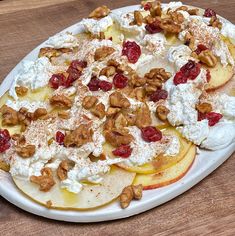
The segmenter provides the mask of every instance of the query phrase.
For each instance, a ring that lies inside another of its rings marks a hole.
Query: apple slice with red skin
[[[145,175],[147,174],[137,174],[134,181],[133,185],[141,184],[143,185],[143,189],[146,190],[153,189],[165,186],[173,183],[177,181],[183,177],[189,170],[193,163],[195,159],[196,153],[196,146],[192,145],[189,150],[188,152],[182,160],[175,165],[159,173]]]

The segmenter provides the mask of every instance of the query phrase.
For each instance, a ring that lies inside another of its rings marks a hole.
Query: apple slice
[[[133,184],[142,184],[144,190],[153,189],[165,186],[175,182],[182,178],[188,171],[192,165],[194,161],[196,154],[196,146],[192,144],[189,151],[181,161],[175,165],[159,173],[155,174],[150,174],[146,175],[142,174],[137,174]]]
[[[163,131],[165,135],[166,134],[171,135],[178,136],[181,145],[179,154],[175,156],[165,156],[162,154],[158,156],[152,161],[141,166],[129,166],[124,163],[122,163],[116,164],[120,167],[128,171],[143,174],[151,174],[160,172],[174,165],[184,158],[189,149],[192,144],[181,136],[174,128],[168,128]],[[110,145],[106,144],[105,143],[104,149],[106,154],[111,157],[114,157],[112,153],[112,149],[113,149]]]
[[[56,177],[56,183],[49,192],[45,192],[39,191],[38,185],[32,183],[28,180],[18,179],[20,178],[12,177],[17,187],[30,198],[38,203],[46,206],[48,201],[52,201],[52,208],[55,208],[65,210],[70,209],[79,210],[83,210],[90,209],[102,206],[109,203],[118,197],[126,186],[131,185],[134,179],[135,174],[126,171],[120,168],[113,166],[110,173],[106,174],[101,184],[94,185],[89,185],[85,186],[81,192],[77,194],[72,193],[64,189],[61,189],[59,181]]]

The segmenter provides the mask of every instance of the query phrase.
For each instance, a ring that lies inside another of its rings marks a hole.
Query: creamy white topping
[[[180,45],[178,46],[174,46],[170,47],[169,52],[168,50],[167,57],[168,61],[174,64],[176,72],[177,70],[178,72],[180,68],[188,62],[188,60],[196,60],[190,56],[192,52],[191,50],[188,46],[184,45]]]
[[[153,53],[154,55],[158,55],[162,53],[165,49],[166,39],[164,35],[165,34],[159,33],[155,33],[157,34],[146,34],[143,39],[143,43],[144,43],[146,49]]]
[[[108,29],[107,28],[113,24],[113,21],[111,17],[109,16],[107,16],[98,20],[94,19],[83,19],[79,24],[79,25],[83,25],[86,31],[91,33],[95,35],[97,35],[101,32],[103,32]]]
[[[64,33],[59,33],[49,38],[47,42],[47,45],[54,48],[72,48],[78,46],[78,40],[75,36],[68,32],[62,32]]]
[[[35,61],[23,61],[21,70],[19,72],[15,77],[9,91],[10,96],[17,100],[18,98],[15,89],[18,86],[23,86],[29,88],[33,90],[43,87],[48,84],[48,82],[52,74],[54,69],[49,60],[47,57],[42,57],[40,58],[39,58]]]
[[[47,109],[48,108],[48,104],[44,102],[34,101],[35,102],[30,102],[26,100],[19,101],[19,100],[16,101],[8,100],[7,99],[6,104],[9,108],[10,107],[15,110],[17,111],[21,110],[19,109],[23,107],[27,109],[28,109],[29,112],[33,112],[37,109],[39,108],[43,108]]]
[[[167,12],[168,10],[172,10],[173,11],[182,6],[183,5],[182,2],[178,1],[176,2],[172,1],[172,2],[167,3],[169,4],[164,4],[162,7],[163,12]]]
[[[231,23],[226,20],[220,20],[222,21],[222,25],[221,34],[226,37],[228,37],[235,40],[235,25]]]
[[[180,149],[180,142],[178,137],[176,136],[172,136],[172,139],[169,145],[164,154],[164,156],[174,156],[178,154]]]

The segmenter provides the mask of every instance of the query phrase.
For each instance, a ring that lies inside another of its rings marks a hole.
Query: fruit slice
[[[89,185],[85,186],[83,190],[78,194],[71,193],[64,189],[60,188],[58,179],[56,183],[49,192],[45,192],[39,191],[38,185],[32,183],[26,180],[15,178],[13,179],[18,188],[29,197],[38,203],[46,205],[47,201],[52,201],[52,208],[65,209],[84,210],[99,207],[108,203],[117,198],[121,193],[124,187],[131,185],[136,174],[128,172],[117,167],[112,167],[110,173],[105,176],[102,183],[98,185]]]
[[[186,155],[180,162],[173,166],[159,173],[155,174],[143,175],[145,174],[137,174],[133,184],[142,184],[144,190],[153,189],[165,186],[175,182],[182,178],[185,175],[192,165],[194,161],[196,154],[196,146],[194,145],[192,146],[191,146],[189,151]]]
[[[181,145],[179,154],[175,156],[165,156],[162,154],[157,157],[152,161],[141,166],[130,166],[126,165],[123,163],[119,163],[118,166],[128,171],[143,174],[151,174],[160,172],[174,165],[183,159],[192,144],[188,141],[180,136],[180,134],[173,128],[167,128],[164,132],[164,134],[173,135],[178,136]],[[112,149],[109,145],[108,149],[105,145],[105,151],[108,151],[108,155],[112,157],[112,153],[111,152]]]

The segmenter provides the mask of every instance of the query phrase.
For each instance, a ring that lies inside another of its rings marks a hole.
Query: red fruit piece
[[[96,78],[92,78],[88,84],[89,85],[87,85],[90,91],[98,91],[99,89],[99,84],[100,80]]]
[[[146,25],[145,28],[146,29],[148,33],[153,34],[163,31],[162,30],[160,27],[160,21],[156,20],[155,21],[151,23]]]
[[[196,61],[189,60],[187,64],[186,63],[183,67],[182,66],[180,70],[184,75],[187,79],[192,80],[193,80],[199,75],[200,71],[200,64],[195,62]]]
[[[123,43],[122,55],[128,56],[127,57],[129,62],[132,63],[136,63],[138,60],[141,54],[141,50],[140,46],[135,42],[127,41]]]
[[[162,135],[161,131],[156,128],[152,126],[148,126],[141,129],[141,135],[143,139],[147,142],[154,142],[158,141],[162,139]]]
[[[213,10],[209,8],[208,7],[205,11],[203,16],[208,17],[210,17],[215,16],[216,18],[216,12]]]
[[[8,130],[4,129],[0,129],[0,153],[2,153],[6,151],[6,150],[10,148],[11,144],[10,145],[10,140],[11,138],[9,133]]]
[[[71,67],[78,70],[81,68],[86,68],[87,66],[87,62],[85,61],[75,60],[71,62],[70,67]]]
[[[218,123],[221,118],[223,117],[222,114],[214,112],[211,112],[206,114],[206,118],[208,121],[209,126],[213,126],[217,123]]]
[[[58,87],[63,86],[65,83],[66,79],[64,75],[60,73],[58,74],[53,74],[49,81],[49,83],[50,87],[54,89],[58,89]]]
[[[206,114],[204,113],[198,112],[198,121],[200,121],[206,119]]]
[[[57,131],[56,134],[56,141],[59,145],[63,145],[64,143],[65,134],[60,131]]]
[[[144,9],[145,11],[150,10],[151,6],[151,3],[150,2],[146,2],[148,3],[144,4]]]
[[[105,92],[111,90],[112,88],[112,83],[108,82],[109,81],[101,80],[103,81],[99,81],[98,84],[99,88],[103,91]]]
[[[132,148],[128,145],[123,145],[119,147],[112,151],[113,155],[118,156],[124,158],[128,158],[130,156],[132,152]]]
[[[180,72],[179,70],[179,73],[178,71],[174,77],[173,81],[175,85],[182,84],[186,83],[187,81],[187,77],[185,76],[184,75],[181,70]]]
[[[168,97],[168,93],[167,91],[162,89],[159,89],[157,90],[153,93],[150,95],[149,100],[155,102],[160,101],[158,100],[164,99],[164,100]]]
[[[113,79],[113,83],[115,87],[121,89],[127,86],[128,80],[128,78],[122,74],[121,73],[117,73],[114,77]]]
[[[210,79],[211,81],[211,76],[210,71],[208,68],[206,71],[206,79],[209,84]]]
[[[197,48],[194,52],[198,55],[203,51],[207,50],[208,49],[205,45],[201,44],[200,43],[197,47]]]

